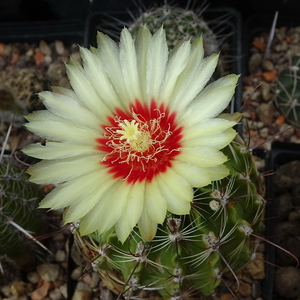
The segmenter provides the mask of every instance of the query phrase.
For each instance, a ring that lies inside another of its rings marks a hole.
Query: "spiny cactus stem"
[[[220,251],[218,251],[218,253],[225,264],[233,276],[237,284],[237,286],[234,292],[237,292],[238,291],[240,286],[240,282],[238,278],[237,277],[237,276],[234,271],[230,265],[226,260]]]
[[[20,231],[37,244],[45,250],[52,255],[54,254],[46,247],[35,238],[34,238],[30,232],[26,230],[16,223],[10,219],[8,217],[7,223],[13,226]]]
[[[8,139],[10,135],[11,130],[13,125],[13,118],[12,121],[11,121],[7,132],[6,135],[5,139],[3,143],[0,155],[0,161],[2,160],[5,150],[6,145],[8,141]]]
[[[130,276],[129,276],[127,281],[124,285],[116,300],[119,300],[120,298],[124,293],[127,286],[129,286],[128,291],[127,289],[126,293],[130,291],[132,292],[133,288],[133,287],[131,284],[130,286],[130,282],[134,276],[133,275],[137,268],[139,266],[139,262],[138,261],[132,270],[131,274],[133,274]],[[129,293],[128,298],[126,297],[127,299],[131,299],[131,293],[130,295]]]

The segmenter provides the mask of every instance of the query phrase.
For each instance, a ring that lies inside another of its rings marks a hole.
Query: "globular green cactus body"
[[[203,19],[201,15],[194,11],[170,5],[165,5],[160,7],[151,9],[141,14],[129,27],[129,31],[135,36],[137,32],[143,25],[146,25],[152,33],[156,32],[162,25],[166,32],[167,42],[170,49],[171,49],[183,40],[192,40],[198,37],[202,36],[203,40],[203,43],[206,55],[209,55],[213,53],[219,52],[219,45],[216,36]]]
[[[277,106],[286,118],[288,122],[300,128],[300,66],[300,56],[293,56],[291,64],[288,69],[285,69],[281,71],[278,77],[277,84],[277,89],[275,95],[275,101]]]
[[[146,24],[150,31],[153,35],[162,25],[166,32],[167,42],[169,49],[173,49],[176,45],[181,44],[183,40],[188,41],[188,40],[192,41],[201,36],[203,41],[204,56],[208,56],[214,53],[220,52],[220,43],[216,36],[202,16],[202,11],[198,12],[191,9],[186,9],[171,5],[164,5],[159,7],[155,7],[142,13],[130,24],[128,28],[132,35],[135,36],[140,28]],[[222,63],[220,60],[212,77],[213,81],[219,78],[224,74]]]
[[[45,232],[45,226],[44,212],[36,209],[39,202],[43,196],[41,190],[35,185],[28,182],[28,177],[20,167],[13,162],[13,159],[2,159],[0,162],[0,245],[0,255],[6,255],[15,261],[19,267],[23,267],[35,260],[39,253],[39,246],[32,240],[28,237],[31,235],[37,236]]]
[[[168,214],[163,224],[159,226],[156,237],[150,242],[141,239],[137,227],[123,244],[119,242],[113,229],[105,234],[98,235],[96,231],[91,236],[81,237],[78,230],[75,230],[75,239],[85,255],[98,271],[109,288],[116,292],[124,295],[126,299],[138,299],[141,291],[157,291],[163,299],[185,299],[202,295],[212,295],[222,280],[223,275],[229,272],[236,276],[249,261],[255,257],[255,236],[262,231],[262,222],[265,202],[262,196],[262,181],[256,169],[251,152],[237,139],[223,150],[228,158],[226,165],[230,171],[229,176],[208,186],[196,190],[190,214],[183,216]]]

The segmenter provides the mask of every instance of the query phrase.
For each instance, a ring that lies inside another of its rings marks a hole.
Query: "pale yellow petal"
[[[191,139],[187,139],[185,135],[182,141],[182,145],[190,147],[202,147],[202,146],[210,148],[214,148],[219,150],[222,149],[230,143],[235,137],[237,133],[234,129],[230,128],[225,131],[218,134]]]
[[[238,77],[237,75],[228,75],[221,78],[210,84],[202,90],[199,94],[180,116],[180,119],[185,121],[188,126],[192,125],[199,122],[204,119],[209,119],[215,117],[221,113],[228,105],[232,98],[235,90]]]
[[[99,153],[99,150],[96,149],[96,142],[94,146],[88,145],[83,145],[71,143],[61,142],[55,142],[47,141],[45,146],[39,143],[34,144],[30,144],[22,148],[22,151],[26,154],[33,157],[41,159],[62,159],[82,155],[86,156],[93,155]]]
[[[207,185],[211,183],[211,175],[209,171],[209,168],[200,168],[190,164],[177,161],[175,161],[172,167],[175,172],[186,179],[192,187],[202,187]]]
[[[124,207],[126,206],[128,195],[130,192],[131,186],[123,182],[117,181],[114,185],[110,184],[109,188],[105,191],[100,193],[101,198],[95,199],[90,201],[96,202],[97,201],[96,205],[85,215],[80,219],[80,232],[83,236],[93,232],[97,230],[100,234],[108,230],[115,225],[123,213]],[[78,205],[78,211],[80,208]]]
[[[157,229],[157,223],[152,221],[152,220],[148,215],[147,211],[145,210],[143,210],[142,214],[138,223],[138,227],[141,235],[146,241],[151,241],[154,237],[156,235]]]
[[[99,215],[100,216],[99,204],[103,202],[104,195],[109,194],[109,190],[115,190],[113,189],[119,185],[116,181],[110,180],[110,178],[104,178],[101,183],[90,196],[82,200],[82,203],[78,202],[77,203],[70,206],[66,211],[64,215],[64,222],[67,223],[75,221],[73,220],[78,220],[82,218],[86,215],[88,214],[87,219],[90,217],[90,212],[92,211],[99,210],[98,216]]]
[[[166,104],[173,100],[171,96],[176,86],[178,78],[186,66],[190,57],[191,46],[189,41],[188,41],[184,43],[175,51],[174,51],[168,61],[164,77],[163,76],[162,81],[161,90],[159,96],[157,97],[158,101],[164,101]],[[193,62],[195,65],[201,58],[201,56],[197,56]]]
[[[95,140],[99,138],[100,127],[99,132],[91,129],[76,125],[59,118],[47,111],[37,111],[25,117],[29,120],[29,123],[25,124],[26,128],[37,135],[44,138],[59,142],[68,142],[76,144],[95,145]],[[47,120],[46,115],[42,113],[48,113],[49,118]]]
[[[64,119],[66,119],[76,123],[76,124],[91,128],[95,130],[99,129],[99,119],[89,110],[73,99],[63,95],[49,92],[49,91],[39,93],[39,96],[46,108],[52,113]]]
[[[129,29],[124,28],[121,33],[120,39],[119,52],[119,58],[123,76],[124,80],[129,96],[133,101],[136,99],[141,99],[142,94],[140,87],[140,80],[138,72],[136,52],[134,42],[128,30]]]
[[[114,180],[109,173],[108,175],[107,169],[97,170],[93,172],[77,177],[67,182],[63,183],[56,187],[48,194],[45,197],[40,204],[40,208],[45,208],[58,209],[70,206],[79,202],[84,203],[85,199],[91,195],[95,190],[98,186],[100,182],[105,182],[108,177],[111,181],[115,181]]]
[[[98,154],[93,156],[84,156],[76,159],[72,158],[66,158],[62,160],[45,160],[35,164],[26,171],[31,175],[30,180],[31,181],[37,184],[55,184],[70,180],[90,172],[103,169],[103,167],[100,163],[101,159],[99,160]]]
[[[190,209],[190,203],[193,199],[193,190],[190,184],[186,180],[186,179],[176,173],[170,168],[165,173],[161,173],[157,175],[156,180],[160,189],[161,194],[165,199],[167,203],[167,210],[173,213],[181,215],[182,214],[188,214]]]
[[[133,228],[138,222],[141,216],[144,207],[145,187],[145,182],[136,182],[131,188],[129,193],[127,197],[127,202],[121,214],[115,227],[116,232],[119,240],[123,243],[129,235]]]
[[[200,120],[198,123],[195,123],[191,126],[189,126],[190,121],[189,120],[185,120],[183,121],[184,133],[183,139],[185,140],[189,140],[201,137],[209,136],[217,134],[226,130],[236,125],[236,121],[228,121],[224,119],[219,118],[216,118],[212,119],[204,119]]]
[[[140,78],[146,78],[148,70],[147,69],[147,63],[148,51],[150,43],[152,36],[149,30],[146,26],[143,26],[138,32],[135,40],[135,44],[137,55],[137,63],[138,71]],[[147,81],[145,80],[140,80],[140,86],[144,101],[150,100],[152,99],[147,99],[148,96],[147,91]]]
[[[191,148],[185,147],[181,149],[181,153],[177,156],[176,155],[176,160],[183,162],[184,162],[197,166],[201,168],[209,167],[213,167],[222,164],[227,161],[227,157],[220,151],[213,148],[210,148],[202,146],[203,147],[193,147]]]
[[[209,174],[210,172],[210,176],[212,180],[213,181],[220,180],[224,178],[229,175],[230,172],[229,171],[226,167],[225,165],[220,165],[215,167],[209,168],[208,169]]]
[[[95,90],[97,94],[101,100],[109,109],[113,111],[116,107],[125,108],[125,104],[122,100],[122,96],[117,93],[105,70],[104,65],[102,61],[98,56],[87,49],[81,47],[80,49],[81,55],[83,59],[85,73],[87,78]]]
[[[147,60],[146,85],[146,95],[149,96],[145,99],[149,101],[152,99],[158,99],[159,94],[162,82],[165,76],[165,71],[168,60],[168,47],[166,41],[165,33],[162,26],[153,36],[149,44]]]
[[[129,94],[126,86],[122,72],[121,64],[119,58],[119,50],[115,42],[110,38],[102,33],[98,32],[97,39],[98,48],[95,53],[101,61],[104,67],[105,71],[118,95],[119,99],[122,99],[123,103],[127,104],[133,101],[133,100]]]
[[[214,71],[218,61],[218,54],[212,54],[211,56],[204,59],[201,62],[198,67],[196,64],[190,63],[180,75],[178,79],[174,90],[171,96],[172,105],[176,111],[184,111],[188,105],[194,101],[198,101],[198,98],[196,99],[203,88],[207,83],[211,77]],[[199,103],[203,98],[199,98]]]
[[[147,183],[145,186],[145,196],[144,211],[147,211],[148,215],[154,223],[159,223],[159,224],[163,223],[166,215],[167,209],[167,204],[164,198],[161,193],[160,189],[155,179],[155,178],[150,182],[152,183]]]
[[[71,85],[79,99],[81,104],[94,113],[99,119],[99,121],[105,121],[107,115],[111,115],[111,110],[107,107],[105,103],[103,103],[97,94],[95,90],[85,75],[85,71],[82,68],[77,62],[75,65],[70,65],[72,64],[67,65],[67,73],[70,80]]]

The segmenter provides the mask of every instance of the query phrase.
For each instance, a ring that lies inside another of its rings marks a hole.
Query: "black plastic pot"
[[[273,142],[272,144],[272,148],[266,160],[266,172],[272,175],[266,176],[266,198],[267,202],[266,211],[266,219],[265,224],[266,228],[265,235],[266,239],[274,243],[274,237],[275,233],[274,230],[275,226],[278,221],[274,207],[275,203],[275,187],[276,183],[274,174],[279,167],[287,163],[289,163],[295,160],[300,160],[300,144],[289,143]],[[266,247],[265,258],[268,263],[266,265],[266,274],[265,279],[263,285],[263,300],[273,300],[274,280],[275,273],[275,269],[274,264],[276,260],[276,250],[274,246],[266,242]]]
[[[14,22],[0,23],[0,43],[25,42],[36,42],[41,40],[45,40],[47,42],[52,42],[55,40],[62,40],[65,44],[76,43],[82,45],[84,44],[84,22],[79,21],[75,20],[69,21],[58,21],[36,22]]]

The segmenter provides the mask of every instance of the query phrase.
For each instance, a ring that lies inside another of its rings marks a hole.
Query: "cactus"
[[[237,275],[250,260],[254,258],[256,249],[254,241],[263,228],[262,220],[264,213],[265,201],[262,196],[263,192],[263,182],[256,169],[252,155],[238,136],[232,143],[223,150],[228,157],[226,165],[230,171],[229,176],[208,186],[195,190],[195,196],[190,215],[186,216],[167,215],[165,221],[159,228],[155,237],[150,243],[142,240],[137,227],[123,245],[118,240],[113,229],[106,233],[100,235],[96,232],[88,236],[82,237],[77,229],[81,226],[79,222],[71,224],[75,239],[82,252],[97,270],[107,286],[116,293],[121,294],[127,299],[139,299],[144,297],[145,290],[149,294],[154,290],[164,299],[189,299],[213,294],[221,282],[223,275],[230,271],[238,282]]]
[[[181,40],[189,40],[193,41],[196,37],[202,36],[205,56],[211,55],[213,53],[218,53],[220,50],[220,43],[217,38],[217,37],[204,20],[202,16],[202,11],[199,12],[171,5],[164,5],[159,7],[155,7],[142,13],[135,19],[133,23],[129,24],[129,30],[134,37],[140,28],[145,24],[153,34],[163,25],[166,32],[167,42],[170,49],[174,48]],[[221,63],[219,63],[212,79],[216,79],[222,76],[223,72]]]
[[[291,65],[288,68],[281,71],[278,77],[277,84],[277,89],[275,95],[275,102],[277,106],[282,113],[286,118],[288,122],[300,128],[300,85],[299,81],[300,77],[300,70],[299,66],[300,62],[300,56],[293,56]]]
[[[44,217],[44,211],[35,209],[43,195],[38,186],[28,182],[28,176],[16,163],[12,158],[2,158],[0,161],[0,237],[0,254],[5,255],[14,260],[19,267],[24,267],[33,262],[36,258],[40,256],[40,247],[32,235],[39,235],[45,232],[46,224]]]
[[[200,36],[202,36],[206,56],[219,51],[219,44],[216,36],[203,19],[201,13],[197,13],[196,11],[184,9],[176,6],[166,5],[160,7],[154,8],[142,13],[136,19],[129,27],[129,31],[135,36],[139,28],[146,24],[150,31],[154,33],[163,25],[166,32],[167,42],[171,49],[181,41],[186,40],[194,39]]]

